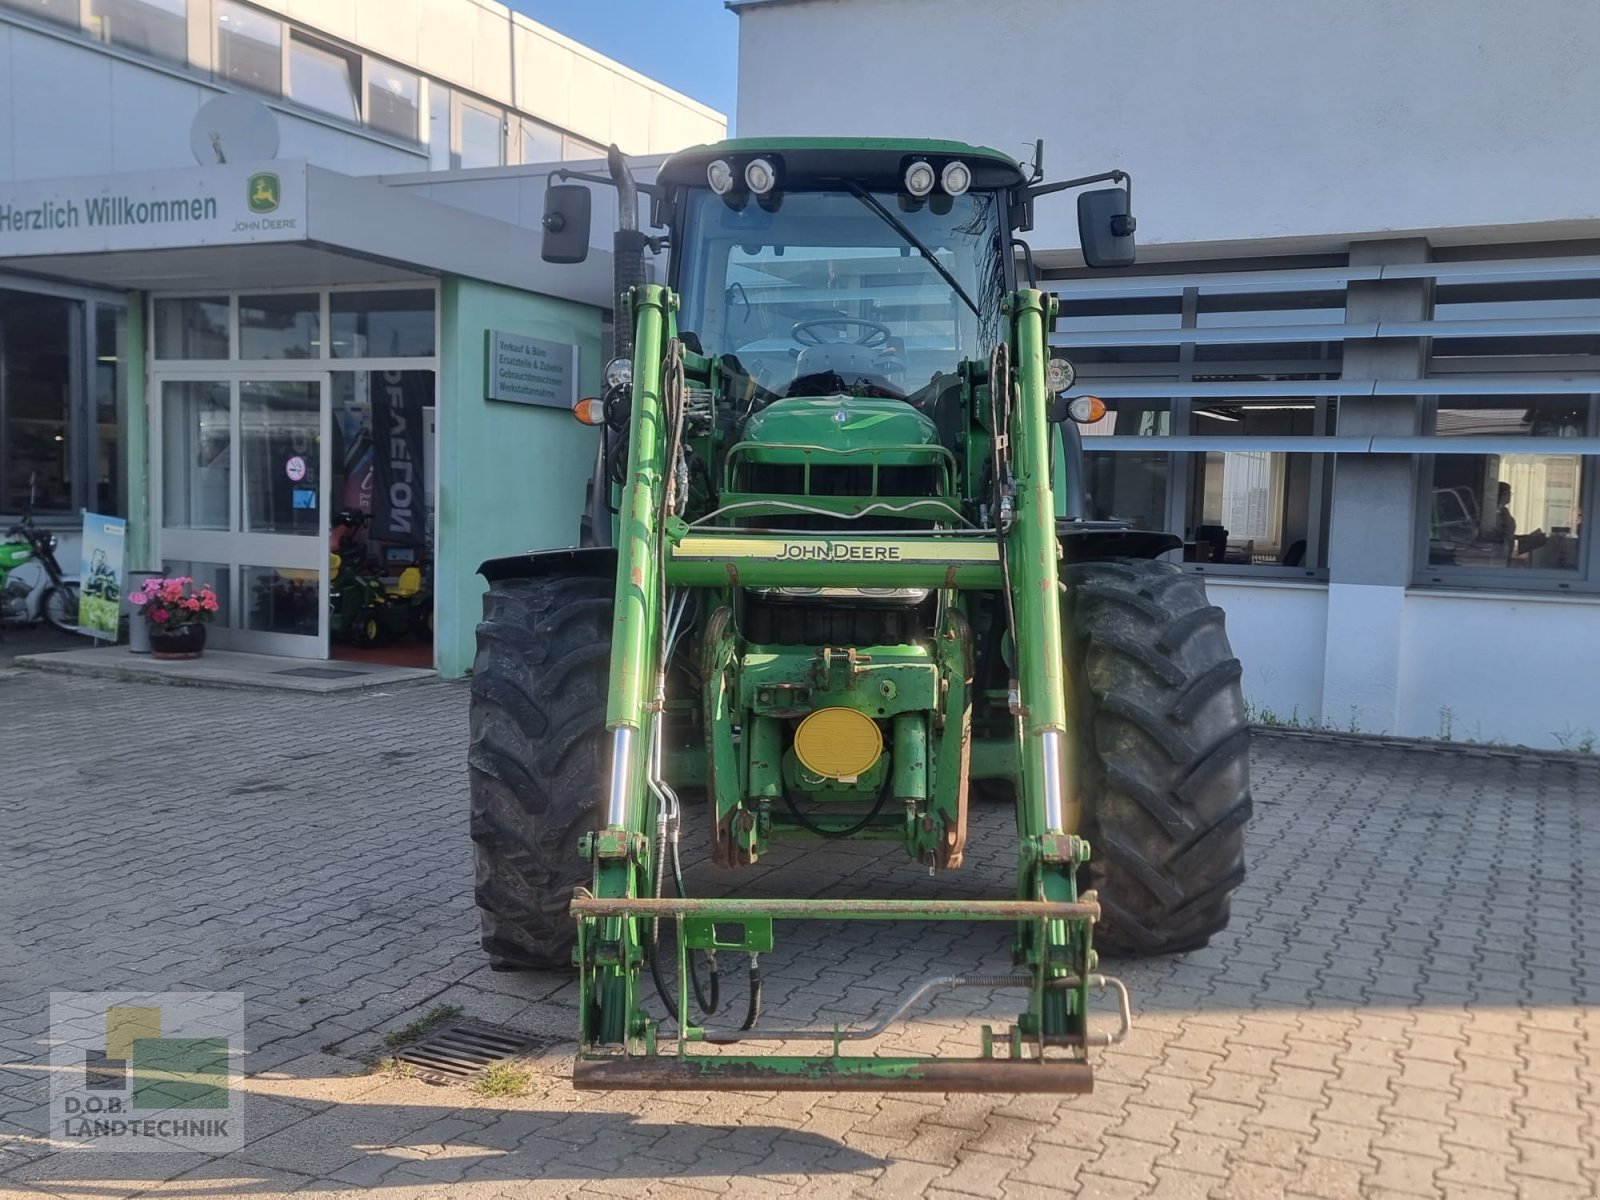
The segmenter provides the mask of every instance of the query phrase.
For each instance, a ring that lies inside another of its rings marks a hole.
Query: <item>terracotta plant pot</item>
[[[206,625],[198,623],[192,623],[169,628],[164,628],[151,624],[149,630],[151,653],[152,658],[162,660],[194,659],[201,656],[206,642]]]

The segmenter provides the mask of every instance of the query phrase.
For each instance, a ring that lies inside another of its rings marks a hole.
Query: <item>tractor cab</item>
[[[1008,160],[950,153],[878,156],[875,171],[841,180],[837,162],[802,150],[783,154],[767,145],[760,153],[690,152],[668,161],[658,182],[671,190],[674,289],[680,294],[679,335],[743,380],[752,409],[787,398],[839,395],[907,400],[922,408],[931,406],[964,363],[985,361],[998,336],[999,299],[1013,284],[1006,224],[1007,190],[1022,183],[1021,171]]]

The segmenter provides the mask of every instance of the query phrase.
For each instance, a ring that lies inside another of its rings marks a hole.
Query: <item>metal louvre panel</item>
[[[1123,452],[1152,453],[1183,452],[1267,452],[1301,454],[1339,454],[1516,455],[1540,454],[1552,455],[1600,456],[1600,437],[1571,438],[1418,435],[1402,437],[1299,436],[1109,436],[1084,438],[1084,452]]]
[[[1095,300],[1156,294],[1176,294],[1193,287],[1210,294],[1265,293],[1281,291],[1342,289],[1348,282],[1365,280],[1434,279],[1442,283],[1505,282],[1600,278],[1600,256],[1557,257],[1267,270],[1236,270],[1207,273],[1155,274],[1120,277],[1103,275],[1044,280],[1047,290],[1053,290],[1065,301]]]
[[[1168,398],[1176,396],[1195,398],[1280,398],[1338,396],[1510,395],[1569,394],[1600,394],[1600,376],[1563,376],[1533,374],[1492,376],[1480,375],[1412,380],[1259,380],[1204,382],[1148,381],[1125,383],[1096,379],[1067,393],[1069,397],[1088,394],[1108,398]]]
[[[1064,330],[1051,336],[1051,345],[1058,348],[1156,345],[1169,346],[1216,344],[1233,345],[1296,342],[1328,342],[1381,336],[1378,322],[1357,323],[1282,325],[1243,325],[1228,327],[1180,329],[1120,329],[1085,331],[1079,335]]]
[[[1600,334],[1600,317],[1578,317],[1402,322],[1367,322],[1332,324],[1235,326],[1223,328],[1163,329],[1116,329],[1058,333],[1052,337],[1052,345],[1062,348],[1155,345],[1239,345],[1292,342],[1320,342],[1383,338],[1442,338],[1463,339],[1528,336],[1576,336]]]

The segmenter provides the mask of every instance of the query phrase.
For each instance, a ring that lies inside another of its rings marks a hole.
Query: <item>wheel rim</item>
[[[63,629],[72,630],[78,623],[78,606],[76,593],[69,589],[56,588],[51,590],[44,599],[45,617],[49,623]]]

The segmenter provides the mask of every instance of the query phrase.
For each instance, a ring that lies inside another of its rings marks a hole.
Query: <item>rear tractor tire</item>
[[[597,798],[603,788],[607,757],[604,725],[613,604],[612,581],[581,576],[494,581],[485,597],[471,686],[469,770],[476,901],[481,911],[482,944],[497,970],[555,969],[570,966],[576,929],[568,908],[574,888],[590,879],[590,867],[579,855],[579,838],[595,826]]]
[[[1115,954],[1154,955],[1197,949],[1227,926],[1232,893],[1245,876],[1244,835],[1251,808],[1248,771],[1249,731],[1240,683],[1241,669],[1229,646],[1221,610],[1209,604],[1202,581],[1169,563],[1146,559],[1073,564],[1066,568],[1065,626],[1070,674],[1076,682],[1084,832],[1091,843],[1090,881],[1099,892],[1103,915],[1096,932],[1096,943]]]

